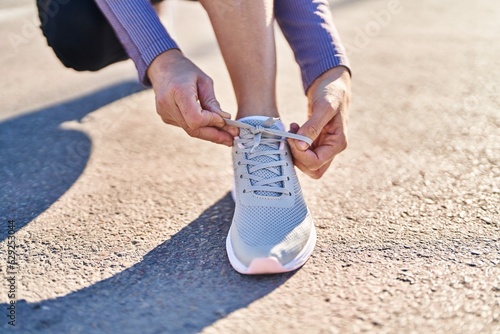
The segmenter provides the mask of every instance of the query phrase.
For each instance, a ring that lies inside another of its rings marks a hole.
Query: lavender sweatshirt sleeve
[[[275,17],[286,38],[294,52],[296,60],[300,67],[301,71],[304,89],[306,91],[315,79],[328,70],[337,66],[346,66],[349,70],[349,62],[337,31],[334,25],[330,10],[329,5],[327,0],[275,0]]]
[[[115,31],[121,43],[129,56],[134,62],[138,70],[139,78],[144,85],[151,86],[149,79],[146,74],[147,69],[153,60],[164,51],[178,47],[174,40],[169,36],[149,1],[145,0],[135,0],[131,1],[115,0],[95,0],[97,5],[106,17]]]
[[[313,81],[328,69],[341,65],[349,68],[349,63],[337,32],[334,26],[327,0],[275,0],[275,15],[276,19],[293,50],[297,61],[301,69],[304,90],[306,91]],[[158,55],[167,50],[179,47],[168,34],[148,0],[125,1],[121,0],[95,0],[97,4],[112,26],[125,49],[136,65],[141,82],[149,87],[150,82],[146,74],[147,69],[151,63]]]

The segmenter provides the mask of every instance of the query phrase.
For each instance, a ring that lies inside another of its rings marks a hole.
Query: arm
[[[277,21],[292,49],[295,55],[296,60],[300,67],[305,92],[307,91],[313,81],[326,71],[334,67],[341,66],[349,67],[349,62],[339,36],[335,27],[333,21],[327,0],[275,0],[275,16]]]
[[[347,144],[347,122],[350,99],[350,81],[349,62],[334,25],[327,0],[275,0],[275,15],[276,19],[293,50],[297,61],[301,69],[303,83],[309,103],[308,112],[308,121],[301,126],[295,123],[291,123],[291,132],[306,136],[313,140],[311,147],[307,143],[295,140],[288,140],[293,154],[295,165],[305,173],[314,178],[319,178],[326,172],[335,156],[344,150]]]
[[[106,17],[115,31],[122,45],[137,67],[140,81],[147,86],[152,85],[146,74],[147,69],[155,58],[162,53],[171,49],[178,49],[177,45],[164,28],[149,1],[145,0],[124,1],[122,0],[95,0],[100,9]]]
[[[236,129],[226,126],[223,118],[230,118],[229,114],[222,111],[215,97],[212,80],[178,50],[178,46],[167,33],[150,3],[146,0],[125,1],[121,0],[95,0],[97,4],[112,26],[125,49],[136,65],[141,82],[147,86],[152,86],[155,92],[157,112],[165,123],[182,127],[190,136],[230,146],[232,145],[233,136],[237,135]]]

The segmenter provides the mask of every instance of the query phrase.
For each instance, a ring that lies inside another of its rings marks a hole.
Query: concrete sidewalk
[[[353,102],[350,115],[349,148],[338,158],[324,178],[316,182],[301,175],[303,188],[318,229],[318,245],[312,258],[298,272],[272,276],[245,277],[232,270],[226,257],[224,243],[232,217],[230,149],[189,138],[179,129],[163,125],[155,112],[153,92],[140,87],[131,61],[116,64],[98,73],[77,73],[61,66],[36,27],[34,4],[25,0],[0,3],[0,219],[0,276],[4,278],[0,292],[0,332],[39,333],[395,333],[500,333],[500,67],[499,56],[500,5],[493,1],[333,1],[334,18],[350,54],[353,70]],[[234,114],[236,106],[228,75],[204,11],[197,2],[170,2],[165,19],[185,53],[215,80],[217,95],[224,109]],[[283,37],[278,35],[278,99],[286,123],[306,121],[306,101],[302,91],[299,70]],[[8,325],[8,220],[15,220],[18,267],[16,282],[16,327]]]

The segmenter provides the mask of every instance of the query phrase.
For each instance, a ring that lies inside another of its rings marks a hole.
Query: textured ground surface
[[[354,75],[349,149],[339,157],[327,175],[318,182],[302,177],[303,186],[318,228],[319,238],[315,254],[301,270],[290,274],[265,277],[243,277],[232,270],[225,255],[224,240],[232,217],[230,150],[188,138],[181,130],[162,125],[155,112],[152,91],[140,91],[131,62],[115,65],[99,73],[77,73],[60,66],[33,23],[33,1],[3,1],[0,5],[0,211],[1,215],[0,275],[6,275],[7,219],[16,219],[18,255],[16,329],[20,333],[269,333],[278,332],[301,333],[500,333],[500,320],[500,48],[500,5],[495,1],[376,1],[334,1],[336,23],[350,51]],[[172,2],[167,19],[185,53],[214,78],[219,99],[226,110],[235,112],[229,80],[204,12],[197,3]],[[279,102],[286,121],[304,121],[306,104],[292,54],[279,36]],[[0,292],[0,333],[14,329],[7,324],[8,282],[3,278]],[[393,9],[391,16],[379,14]]]

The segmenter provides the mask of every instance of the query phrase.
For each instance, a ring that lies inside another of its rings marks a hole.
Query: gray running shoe
[[[292,271],[302,266],[312,254],[316,241],[316,234],[311,215],[303,198],[301,188],[296,174],[286,138],[292,138],[302,140],[311,144],[311,140],[306,137],[286,132],[280,120],[261,116],[245,117],[238,121],[226,120],[227,124],[241,128],[239,136],[235,137],[233,149],[233,162],[235,177],[235,188],[233,194],[235,202],[235,212],[226,243],[226,248],[230,262],[234,269],[243,274],[268,274]]]

